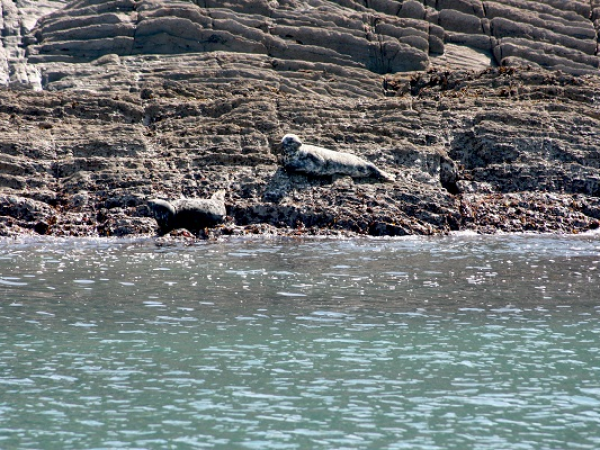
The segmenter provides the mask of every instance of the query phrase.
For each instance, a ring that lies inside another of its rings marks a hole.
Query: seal
[[[293,171],[300,172],[315,176],[348,175],[353,178],[374,178],[390,182],[395,180],[394,176],[378,168],[372,163],[352,154],[343,152],[339,152],[311,145],[303,144],[299,137],[294,134],[286,134],[281,141],[281,146],[284,152],[284,165],[286,169]]]
[[[224,202],[225,190],[219,190],[209,199],[180,199],[170,202],[159,199],[152,199],[148,201],[148,205],[160,229],[160,233],[164,234],[174,229],[181,228],[185,228],[193,232],[197,232],[208,227],[213,227],[224,222],[226,214],[226,210]]]

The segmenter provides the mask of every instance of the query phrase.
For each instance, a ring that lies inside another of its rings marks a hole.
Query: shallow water
[[[0,241],[0,449],[201,448],[312,449],[600,449],[600,237],[513,236],[497,237],[461,237],[426,239],[326,241],[322,240],[237,241],[157,248],[152,241],[92,240]]]

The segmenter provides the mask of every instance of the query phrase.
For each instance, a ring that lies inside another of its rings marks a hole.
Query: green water
[[[81,241],[0,242],[0,449],[189,449],[194,448],[319,449],[600,449],[600,239],[596,236],[573,238],[515,236],[511,237],[461,237],[427,240],[303,241],[239,241],[163,248],[146,241],[93,240]]]

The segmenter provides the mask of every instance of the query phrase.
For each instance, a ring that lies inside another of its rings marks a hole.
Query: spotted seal
[[[159,199],[152,199],[147,202],[153,215],[159,226],[161,235],[177,228],[185,228],[191,231],[196,232],[208,227],[213,227],[224,222],[226,214],[224,199],[225,190],[219,190],[209,199],[180,199],[170,202]]]
[[[303,144],[299,137],[294,134],[286,134],[281,141],[281,147],[284,152],[284,164],[286,169],[311,175],[318,176],[345,175],[355,178],[374,178],[391,182],[395,180],[394,176],[378,168],[372,163],[352,154],[343,152],[339,152],[311,145]]]

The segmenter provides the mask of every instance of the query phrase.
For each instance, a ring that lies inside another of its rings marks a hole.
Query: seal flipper
[[[292,157],[294,158],[287,158],[284,165],[286,170],[294,172],[306,172],[305,168],[306,164],[303,161],[296,157]]]
[[[381,179],[382,181],[393,182],[395,181],[395,177],[394,175],[384,171],[374,166],[375,170],[375,175],[376,173],[377,178]]]

